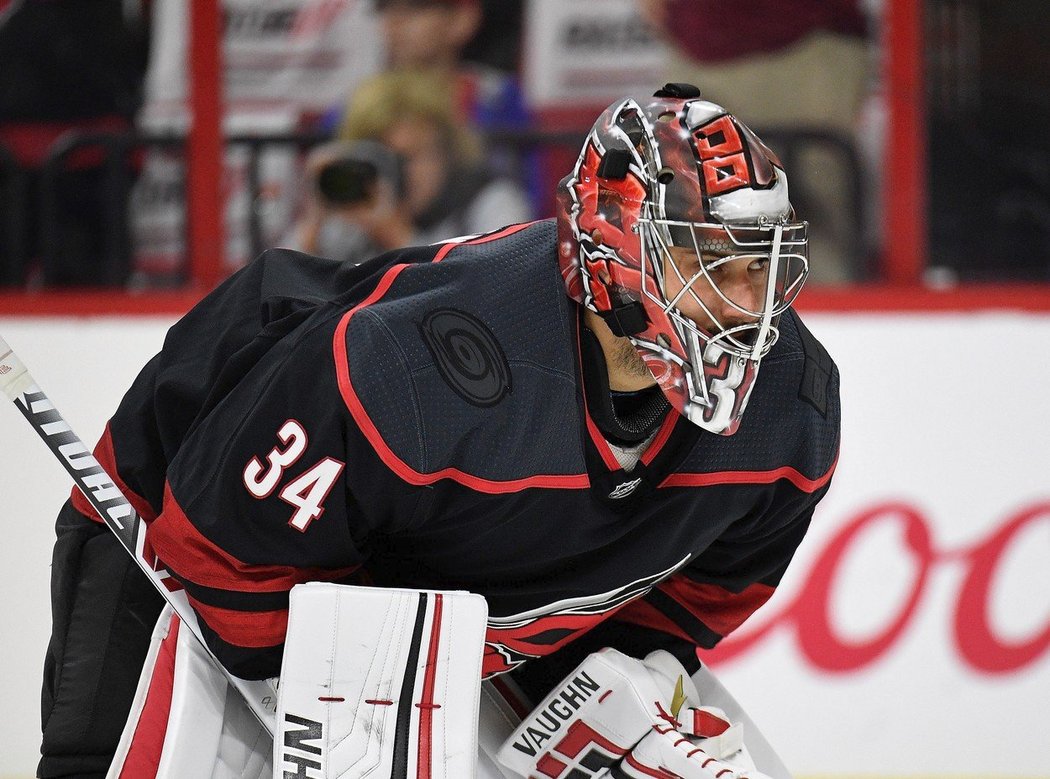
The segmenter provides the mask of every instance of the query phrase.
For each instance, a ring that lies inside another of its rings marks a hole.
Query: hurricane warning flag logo
[[[614,614],[617,610],[629,602],[645,595],[659,582],[665,579],[684,566],[692,555],[688,555],[672,567],[604,593],[559,601],[520,614],[503,617],[489,616],[482,675],[489,677],[510,671],[527,660],[552,653]]]

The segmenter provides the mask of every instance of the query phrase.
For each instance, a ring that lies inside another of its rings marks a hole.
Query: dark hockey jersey
[[[554,223],[541,221],[463,242],[403,251],[338,274],[316,259],[281,250],[269,252],[206,300],[172,330],[164,348],[129,393],[99,447],[150,521],[147,542],[190,596],[214,652],[236,674],[254,678],[278,673],[290,587],[310,580],[473,591],[486,597],[490,612],[484,671],[497,674],[558,650],[610,618],[710,648],[770,596],[802,537],[834,470],[839,434],[838,373],[826,353],[791,311],[781,319],[781,337],[763,364],[742,425],[731,438],[706,433],[671,411],[635,469],[624,472],[586,409],[580,367],[580,310],[565,294],[557,263]],[[275,273],[280,282],[268,297],[259,290]]]

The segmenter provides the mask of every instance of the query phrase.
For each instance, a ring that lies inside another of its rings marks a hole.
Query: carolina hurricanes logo
[[[657,584],[685,565],[692,555],[688,555],[672,567],[605,593],[560,601],[520,614],[503,617],[489,617],[483,666],[483,676],[488,677],[509,671],[530,659],[552,653],[612,615],[629,602],[645,595]]]
[[[732,119],[728,115],[724,115],[695,130],[693,134],[697,151],[700,157],[702,176],[706,191],[709,196],[718,195],[751,185],[751,178],[744,152],[742,140]]]
[[[511,372],[505,353],[490,328],[475,316],[455,309],[440,309],[427,313],[419,327],[420,333],[435,362],[441,376],[449,387],[470,404],[484,408],[498,404],[511,390]]]

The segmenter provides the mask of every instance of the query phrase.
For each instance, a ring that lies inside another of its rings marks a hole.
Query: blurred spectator
[[[383,56],[379,24],[371,0],[218,0],[216,10],[221,14],[222,130],[228,137],[292,136],[315,128],[319,116],[382,66]],[[299,203],[300,151],[293,143],[257,145],[226,141],[222,175],[225,269],[232,271],[287,234]],[[183,150],[151,144],[145,156],[142,176],[133,192],[131,218],[135,252],[135,285],[150,286],[181,284],[187,273],[185,159]],[[192,2],[152,2],[152,53],[145,89],[145,101],[137,119],[138,129],[149,136],[183,135],[192,120],[191,91]]]
[[[385,39],[387,67],[392,70],[415,70],[442,73],[454,80],[457,105],[474,125],[481,128],[521,126],[527,118],[516,74],[517,62],[494,65],[496,61],[491,48],[494,43],[501,43],[505,49],[515,48],[520,30],[521,3],[483,3],[478,0],[375,0]],[[489,37],[487,53],[479,40],[479,32]],[[468,49],[474,52],[475,59],[467,59],[465,53]]]
[[[414,232],[404,200],[404,183],[400,159],[391,149],[375,141],[353,141],[336,140],[312,149],[304,166],[307,189],[302,216],[296,225],[291,238],[286,244],[301,251],[346,262],[359,263],[393,246],[408,245]]]
[[[453,70],[460,66],[460,52],[473,37],[481,22],[481,7],[478,0],[376,0],[376,7],[379,12],[387,45],[387,63],[390,68],[431,68]]]
[[[818,131],[849,148],[854,147],[858,120],[863,103],[872,88],[872,51],[867,38],[867,20],[859,0],[754,0],[746,4],[727,0],[636,0],[645,18],[676,47],[668,75],[669,80],[696,83],[714,103],[728,103],[776,149],[777,130]],[[833,145],[811,145],[788,165],[796,174],[791,188],[800,216],[812,222],[813,280],[819,283],[862,279],[868,259],[848,195],[861,169],[850,170]]]
[[[494,173],[485,162],[478,136],[459,118],[454,101],[454,84],[442,73],[399,70],[379,74],[361,85],[352,98],[338,136],[353,145],[327,145],[315,150],[308,161],[306,203],[296,231],[295,248],[341,259],[362,260],[375,253],[411,244],[428,243],[456,236],[484,232],[531,218],[527,197],[515,181]],[[339,161],[366,161],[378,170],[373,185],[356,188],[369,194],[340,203],[325,195],[321,175]],[[361,145],[361,140],[378,143],[398,156],[397,175],[389,174],[395,167],[382,161],[373,146]]]
[[[456,111],[477,130],[484,133],[521,130],[530,127],[531,117],[526,107],[517,71],[522,19],[522,0],[374,0],[382,36],[386,69],[428,72],[449,79]],[[489,148],[489,164],[499,173],[520,178],[522,169],[531,163],[507,148]],[[345,118],[346,104],[333,107],[320,124],[321,131],[333,131]]]
[[[128,274],[128,253],[124,205],[121,187],[111,187],[98,146],[70,155],[53,177],[42,176],[43,167],[57,140],[70,131],[109,132],[127,130],[139,105],[148,45],[146,22],[137,3],[118,0],[26,0],[0,6],[0,144],[20,170],[0,172],[0,212],[9,216],[16,208],[21,220],[5,219],[0,227],[0,284],[22,284],[28,280],[54,286],[120,284]],[[39,270],[23,265],[26,258],[40,265]],[[18,202],[2,202],[5,194]]]
[[[484,66],[510,74],[519,72],[522,47],[524,0],[480,0],[482,12],[480,25],[472,40],[462,49],[461,56],[465,62]]]
[[[727,0],[637,0],[642,14],[653,26],[666,32],[683,52],[696,62],[715,63],[775,52],[802,40],[819,31],[851,37],[862,37],[866,30],[865,21],[855,0],[821,0],[817,2],[785,2],[781,0],[753,0],[747,3],[731,2]]]

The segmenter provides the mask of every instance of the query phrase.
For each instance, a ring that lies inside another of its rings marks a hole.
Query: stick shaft
[[[268,682],[243,680],[228,673],[211,652],[203,638],[196,614],[182,589],[169,587],[173,582],[169,574],[154,560],[148,559],[143,549],[146,525],[113,480],[35,382],[22,362],[0,336],[0,389],[15,405],[66,470],[84,496],[187,627],[206,649],[218,667],[223,670],[230,682],[244,697],[249,707],[272,735],[274,729],[275,695]]]

